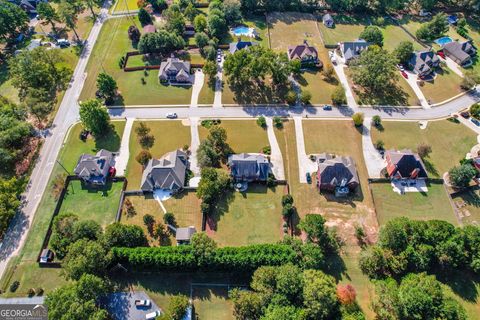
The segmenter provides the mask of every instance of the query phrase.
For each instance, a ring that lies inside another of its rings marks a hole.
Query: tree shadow
[[[454,293],[458,295],[463,299],[476,304],[479,292],[480,277],[470,272],[463,270],[449,270],[447,271],[438,271],[434,273],[439,281],[445,284],[451,288]]]
[[[237,103],[242,104],[263,104],[280,103],[284,103],[286,95],[288,91],[288,87],[285,85],[279,85],[275,86],[264,82],[260,80],[254,80],[244,83],[239,83],[237,82],[223,85],[228,85],[230,89],[234,95],[234,99]]]
[[[100,136],[95,138],[95,149],[98,150],[103,149],[108,150],[114,152],[120,149],[121,139],[121,138],[115,130],[114,126],[112,124],[106,131],[103,135]]]
[[[423,161],[428,172],[437,177],[439,176],[439,173],[435,166],[431,160],[427,158],[423,158],[422,161]]]

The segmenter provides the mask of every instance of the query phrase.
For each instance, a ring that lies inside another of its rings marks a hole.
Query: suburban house
[[[476,56],[476,50],[469,41],[462,42],[454,41],[453,42],[447,43],[443,46],[443,50],[446,56],[454,61],[458,64],[462,66],[467,66],[471,65],[472,61],[472,57]]]
[[[270,170],[270,164],[268,159],[265,155],[259,154],[253,154],[243,153],[241,154],[234,154],[229,156],[228,161],[228,165],[230,169],[230,173],[233,178],[236,182],[266,181],[268,177]]]
[[[430,75],[436,68],[440,66],[440,60],[437,54],[432,51],[425,50],[423,51],[418,51],[413,53],[408,63],[411,70],[420,77],[424,77]]]
[[[302,65],[319,65],[321,68],[321,62],[318,57],[318,52],[316,48],[312,46],[309,46],[307,41],[304,41],[304,43],[300,45],[294,46],[288,46],[288,56],[289,60],[300,60]]]
[[[419,155],[409,150],[402,150],[400,151],[390,150],[385,153],[385,157],[387,164],[386,170],[388,175],[391,179],[397,180],[404,179],[424,179],[428,178],[426,169],[424,164],[422,160]]]
[[[191,68],[190,62],[181,60],[177,58],[168,58],[167,61],[162,61],[160,67],[159,74],[159,78],[160,82],[182,83],[186,84],[190,84],[193,82],[193,78],[190,74],[190,66]]]
[[[188,157],[186,153],[180,150],[176,150],[168,153],[159,159],[151,159],[147,164],[142,175],[141,186],[141,190],[145,192],[152,192],[157,189],[160,189],[174,191],[178,191],[184,187],[185,183],[186,172],[188,168]]]
[[[151,33],[155,33],[156,31],[156,29],[154,25],[152,24],[148,24],[143,27],[143,34]]]
[[[74,170],[75,175],[82,179],[86,183],[97,185],[105,185],[107,177],[111,175],[114,164],[114,155],[109,151],[101,149],[96,155],[82,154]]]
[[[176,239],[177,245],[189,244],[192,237],[196,232],[196,228],[192,226],[188,227],[184,227],[178,228],[176,230]]]
[[[36,9],[38,4],[42,2],[47,2],[47,0],[9,0],[8,2],[18,5],[21,8],[26,12],[29,13],[37,13],[37,11]]]
[[[333,18],[330,14],[326,14],[322,17],[322,21],[325,26],[329,28],[332,28],[334,26],[334,22]]]
[[[342,55],[344,59],[347,64],[353,59],[355,59],[359,57],[359,55],[371,45],[371,43],[361,39],[349,42],[341,42],[340,45],[340,50]]]
[[[230,43],[229,47],[229,51],[232,55],[233,54],[237,51],[240,50],[247,48],[251,46],[257,45],[257,43],[256,42],[246,41],[240,41],[239,39],[239,41],[231,43]]]
[[[317,158],[318,167],[317,176],[317,186],[320,192],[325,191],[334,192],[338,196],[344,196],[355,190],[359,184],[359,180],[354,160],[350,157],[346,157],[342,156],[338,157],[334,157],[331,155],[325,155],[327,157]]]

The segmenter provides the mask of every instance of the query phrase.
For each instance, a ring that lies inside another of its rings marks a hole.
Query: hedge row
[[[114,263],[120,263],[125,266],[136,269],[163,270],[175,269],[184,271],[189,270],[193,271],[202,268],[210,270],[254,270],[263,265],[280,265],[288,263],[299,264],[301,259],[295,251],[290,245],[274,244],[261,244],[241,247],[228,247],[218,248],[214,250],[213,254],[206,259],[202,259],[194,255],[192,246],[188,245],[173,247],[148,247],[126,248],[113,248]]]

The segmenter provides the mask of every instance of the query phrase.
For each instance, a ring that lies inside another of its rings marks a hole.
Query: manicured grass
[[[80,135],[83,130],[83,126],[79,123],[78,123],[71,127],[69,134],[65,142],[65,147],[59,152],[59,162],[71,173],[72,173],[77,163],[80,156],[85,153],[93,154],[97,153],[100,149],[105,149],[109,151],[115,152],[119,150],[121,142],[121,137],[122,137],[126,122],[124,121],[112,121],[113,129],[108,132],[105,136],[95,139],[90,135],[85,142],[80,139]]]
[[[133,55],[135,56],[130,56],[127,61],[127,67],[136,67],[150,65],[160,65],[161,62],[160,59],[155,58],[149,59],[145,59],[147,58],[143,55]]]
[[[214,103],[215,95],[215,88],[210,85],[209,82],[208,76],[205,76],[205,81],[201,91],[199,95],[198,102],[198,104],[212,104]]]
[[[415,152],[418,144],[425,143],[431,146],[432,152],[425,162],[427,169],[432,176],[440,177],[454,166],[458,164],[476,143],[476,136],[474,132],[461,124],[453,123],[445,119],[440,121],[430,121],[424,130],[420,129],[418,123],[414,122],[405,122],[383,121],[383,132],[376,129],[372,129],[372,141],[383,140],[386,149],[410,149]]]
[[[335,45],[341,42],[348,41],[352,41],[358,38],[360,34],[369,23],[368,18],[360,16],[352,16],[342,15],[334,15],[333,17],[335,24],[334,28],[327,28],[324,24],[319,21],[318,25],[320,29],[324,43],[328,45]]]
[[[163,202],[163,204],[168,212],[174,213],[176,224],[180,227],[194,226],[199,232],[201,229],[202,217],[200,211],[200,206],[201,202],[197,197],[195,191],[185,191]],[[129,196],[127,197],[132,203],[136,213],[132,216],[127,216],[124,209],[121,219],[121,222],[127,224],[132,224],[141,226],[148,238],[151,245],[159,245],[158,240],[154,239],[150,236],[146,227],[143,221],[143,216],[146,214],[150,214],[155,217],[155,221],[163,223],[163,217],[164,213],[159,204],[151,195],[146,196]],[[174,243],[174,236],[170,240],[173,245]]]
[[[331,82],[324,81],[324,77],[320,71],[304,71],[301,75],[297,80],[300,84],[302,88],[302,90],[310,92],[312,95],[311,104],[327,104],[331,103],[331,96],[336,87],[338,83],[336,79]]]
[[[104,227],[114,222],[118,207],[123,183],[119,182],[113,183],[108,183],[103,187],[99,187],[95,188],[87,186],[83,186],[79,180],[70,182],[68,191],[65,196],[59,214],[70,213],[77,215],[80,220],[94,220],[102,226]]]
[[[425,49],[416,39],[412,37],[400,27],[392,21],[388,20],[387,19],[387,23],[381,28],[383,32],[384,38],[384,44],[383,48],[389,51],[395,50],[401,42],[406,41],[412,42],[415,50],[420,50]]]
[[[339,234],[349,243],[356,243],[354,236],[354,226],[361,223],[368,232],[376,232],[376,220],[375,213],[367,182],[368,175],[364,163],[361,145],[361,135],[354,127],[351,121],[323,121],[310,120],[303,121],[306,149],[307,154],[312,153],[330,152],[339,155],[348,155],[354,157],[360,180],[360,185],[355,196],[347,199],[337,199],[332,195],[319,193],[315,186],[315,176],[311,184],[300,184],[299,179],[295,127],[293,121],[286,121],[282,130],[275,129],[276,137],[282,152],[287,179],[289,183],[290,192],[295,200],[295,205],[298,211],[299,218],[303,218],[307,214],[320,214],[325,217],[329,226],[336,227]]]
[[[115,13],[120,12],[128,11],[133,10],[137,10],[139,9],[137,3],[139,1],[133,0],[117,0],[115,5],[114,3],[113,5],[114,11]]]
[[[182,124],[182,121],[172,120],[166,121],[146,121],[147,126],[151,129],[150,134],[155,137],[155,142],[152,148],[149,150],[153,158],[159,158],[170,151],[174,151],[177,149],[181,149],[186,145],[190,145],[191,140],[190,135],[190,127]],[[136,121],[132,129],[130,138],[129,147],[130,155],[128,165],[127,163],[126,175],[128,182],[127,190],[139,190],[142,176],[142,167],[135,159],[142,149],[142,148],[138,141],[135,129],[139,125],[139,121]]]
[[[234,192],[230,193],[218,204],[217,209],[212,218],[213,221],[210,229],[216,230],[209,235],[221,246],[237,246],[266,243],[275,243],[282,239],[283,232],[282,227],[283,220],[281,212],[282,212],[281,198],[284,193],[284,186],[279,186],[274,189],[270,189],[263,185],[250,184],[248,190],[244,193]]]
[[[195,307],[196,319],[213,319],[232,320],[234,319],[233,312],[233,304],[228,298],[228,287],[194,287],[193,292],[194,299],[193,304]]]
[[[159,105],[163,104],[170,105],[174,105],[181,104],[186,105],[190,104],[192,90],[191,86],[166,86],[159,83],[157,70],[141,71],[124,72],[118,65],[119,59],[127,53],[125,52],[137,50],[133,46],[127,35],[127,31],[129,26],[134,24],[140,26],[137,16],[108,19],[105,23],[93,50],[87,68],[87,78],[79,100],[86,100],[95,96],[96,88],[96,81],[97,77],[100,72],[105,72],[114,77],[117,83],[121,97],[116,100],[114,105],[147,105],[152,104]],[[145,84],[141,83],[144,78]]]
[[[393,192],[392,187],[390,183],[372,183],[370,186],[372,190],[378,217],[380,225],[384,225],[386,222],[395,218],[405,216],[412,219],[425,220],[430,220],[435,219],[440,220],[444,220],[456,225],[457,221],[450,203],[445,189],[442,184],[435,184],[431,183],[427,184],[428,189],[428,193],[410,192],[403,195]]]
[[[442,71],[437,72],[435,79],[431,82],[425,81],[423,86],[420,87],[425,96],[431,104],[439,103],[455,96],[463,92],[463,91],[460,87],[462,80],[458,75],[446,67],[442,67]]]
[[[256,121],[248,120],[222,120],[220,125],[227,131],[227,141],[228,143],[235,153],[256,153],[261,152],[264,147],[269,145],[268,138],[266,130],[257,125]],[[199,127],[200,140],[204,140],[208,135],[208,129],[200,126]]]
[[[453,198],[453,202],[458,210],[458,213],[461,219],[464,224],[468,224],[479,225],[480,221],[480,196],[478,190],[470,190],[465,192],[464,192]]]
[[[268,29],[266,20],[264,16],[256,15],[252,15],[243,19],[241,23],[249,27],[255,28],[259,36],[255,39],[249,38],[251,37],[242,36],[239,38],[243,41],[252,41],[256,42],[265,47],[269,48],[270,46],[268,36]],[[229,32],[228,35],[223,39],[222,39],[221,43],[228,44],[237,41],[238,37],[234,36]]]

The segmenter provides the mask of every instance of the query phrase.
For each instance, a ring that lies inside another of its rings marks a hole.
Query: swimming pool
[[[435,40],[434,42],[441,46],[443,46],[448,43],[453,42],[452,38],[451,38],[447,36],[445,37],[443,37]]]
[[[232,29],[232,31],[233,35],[238,36],[249,36],[251,33],[251,29],[253,29],[246,26],[239,26]]]

